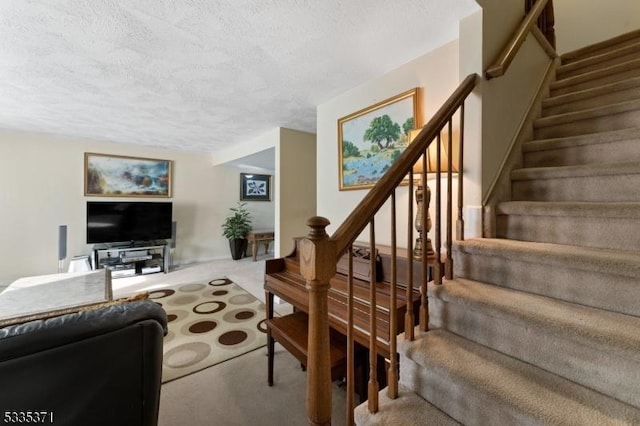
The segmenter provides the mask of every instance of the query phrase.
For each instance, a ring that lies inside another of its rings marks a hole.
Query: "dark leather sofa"
[[[26,412],[47,413],[39,424],[72,425],[157,425],[162,365],[162,343],[167,321],[166,314],[160,306],[148,299],[111,305],[95,310],[73,313],[44,320],[39,320],[0,328],[0,424],[18,424],[27,422],[12,421],[21,418],[26,419]]]

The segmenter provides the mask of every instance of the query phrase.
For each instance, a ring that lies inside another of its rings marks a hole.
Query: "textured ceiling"
[[[0,0],[0,128],[41,132],[107,141],[211,152],[247,141],[277,126],[315,132],[317,105],[355,86],[383,74],[457,37],[459,19],[480,8],[474,0],[39,0]]]

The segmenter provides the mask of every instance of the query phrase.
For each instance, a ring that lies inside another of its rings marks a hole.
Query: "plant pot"
[[[237,260],[242,258],[246,252],[248,241],[245,239],[230,239],[229,242],[230,249],[233,260]]]

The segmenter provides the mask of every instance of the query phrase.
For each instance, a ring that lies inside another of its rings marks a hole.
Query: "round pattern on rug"
[[[219,322],[214,320],[194,320],[192,317],[189,322],[183,323],[180,329],[176,330],[178,335],[183,336],[190,336],[195,337],[200,334],[207,333],[212,331],[218,326]]]
[[[201,290],[207,286],[204,284],[194,283],[192,284],[188,284],[181,286],[178,290],[181,292],[193,292]]]
[[[228,312],[223,315],[223,320],[232,323],[241,323],[246,321],[256,316],[257,312],[253,310],[250,310],[242,308],[240,309],[236,309]]]
[[[255,312],[251,311],[241,311],[235,314],[235,318],[242,321],[252,318],[255,314]]]
[[[188,331],[192,333],[205,333],[211,331],[216,327],[217,327],[218,323],[214,321],[199,321],[195,323],[188,327]]]
[[[229,302],[236,305],[243,305],[251,303],[256,299],[253,295],[246,293],[248,294],[240,294],[229,298]]]
[[[223,334],[218,338],[218,342],[223,345],[228,346],[236,345],[241,343],[246,340],[248,336],[246,332],[239,330],[234,330]]]
[[[168,351],[164,355],[164,364],[173,368],[183,368],[195,365],[205,359],[211,351],[211,346],[205,343],[199,342],[190,342],[176,347]]]
[[[199,300],[198,296],[193,294],[183,295],[178,294],[171,299],[166,300],[165,304],[169,305],[180,306],[191,305]]]
[[[169,289],[163,289],[159,290],[155,290],[150,292],[148,298],[151,299],[156,299],[166,297],[171,295],[175,293],[175,290]]]
[[[227,278],[210,280],[190,283],[152,291],[152,298],[165,309],[168,319],[168,332],[164,340],[163,383],[183,376],[266,345],[265,308],[263,303]]]
[[[229,285],[233,283],[232,281],[226,278],[223,278],[219,279],[215,279],[209,282],[209,285],[214,286],[222,286]]]
[[[193,307],[193,312],[197,314],[213,314],[221,311],[225,309],[227,305],[223,302],[219,301],[210,301],[201,303]]]

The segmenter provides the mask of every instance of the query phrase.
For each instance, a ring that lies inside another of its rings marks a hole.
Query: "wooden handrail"
[[[509,66],[515,57],[519,49],[528,35],[536,25],[538,19],[547,6],[548,0],[538,0],[526,16],[507,44],[493,64],[486,70],[485,77],[488,79],[499,77],[505,74]],[[555,49],[552,51],[555,53]]]
[[[556,51],[547,38],[538,27],[533,27],[531,32],[538,41],[541,46],[545,51],[549,57],[553,59],[558,56]]]
[[[310,426],[329,425],[331,421],[331,386],[330,381],[328,293],[331,278],[336,274],[336,264],[345,252],[349,251],[348,308],[347,338],[349,369],[353,364],[354,327],[353,316],[353,274],[352,245],[368,224],[369,228],[370,271],[376,271],[375,216],[386,201],[391,201],[392,223],[392,271],[391,286],[392,300],[390,304],[391,315],[389,324],[389,353],[395,354],[397,347],[396,336],[398,327],[395,306],[397,294],[395,215],[395,190],[409,174],[408,241],[407,260],[408,264],[407,297],[404,327],[405,339],[414,340],[413,289],[413,261],[422,261],[422,280],[417,288],[420,292],[420,329],[426,331],[428,327],[428,309],[426,300],[428,259],[426,247],[422,247],[418,258],[412,249],[413,229],[413,167],[422,155],[423,169],[420,175],[422,185],[426,186],[426,153],[431,143],[437,140],[437,155],[435,256],[433,266],[434,282],[441,285],[440,224],[440,204],[441,133],[446,126],[448,145],[447,151],[452,153],[452,119],[459,110],[463,114],[465,100],[475,87],[479,76],[470,73],[423,128],[418,135],[339,227],[330,238],[325,231],[330,221],[321,217],[310,218],[307,223],[310,228],[309,236],[298,241],[300,272],[305,279],[308,292],[309,310],[307,388],[307,411]],[[378,411],[378,398],[377,349],[379,342],[377,319],[377,280],[375,272],[370,272],[368,303],[369,357],[368,409],[372,412]],[[447,181],[447,258],[451,251],[452,229],[451,181],[452,159],[449,158]],[[390,397],[397,397],[397,359],[392,355],[389,367],[395,371],[388,372]],[[349,394],[353,392],[353,374],[347,373]],[[426,215],[422,215],[422,231],[427,232]],[[347,414],[347,424],[353,424],[353,415]],[[347,398],[348,410],[352,408],[353,398]],[[448,271],[452,271],[452,261],[447,261]],[[463,170],[458,171],[459,185]],[[460,139],[461,151],[464,141]],[[428,200],[424,208],[428,211]]]
[[[377,348],[388,337],[379,336],[377,294],[376,268],[375,217],[384,204],[389,202],[391,211],[391,293],[389,325],[383,335],[388,335],[389,368],[387,373],[388,381],[388,397],[398,397],[398,369],[396,336],[401,323],[395,307],[398,292],[396,263],[398,254],[396,238],[396,189],[408,176],[407,239],[406,259],[407,272],[404,320],[403,327],[405,340],[413,340],[416,320],[421,331],[428,331],[429,316],[427,298],[428,267],[435,286],[453,278],[452,242],[453,238],[453,158],[449,154],[446,167],[441,164],[443,151],[453,154],[453,116],[459,113],[458,196],[456,239],[464,240],[464,223],[462,215],[463,197],[464,107],[466,99],[476,86],[479,76],[471,73],[461,83],[381,178],[330,237],[325,233],[330,221],[320,217],[311,218],[307,224],[311,229],[309,236],[298,241],[300,271],[307,284],[309,313],[307,391],[307,411],[310,426],[329,425],[331,421],[331,385],[330,381],[328,293],[331,279],[336,273],[336,263],[348,250],[347,317],[347,390],[347,425],[353,424],[354,345],[355,341],[352,245],[365,228],[369,225],[369,284],[367,324],[369,358],[368,409],[372,412],[378,411],[378,391]],[[533,33],[550,57],[556,55],[553,45],[546,38],[553,38],[553,19],[552,0],[526,0],[527,15],[495,64],[486,71],[487,79],[503,75],[529,33]],[[431,230],[427,220],[430,199],[427,181],[427,150],[435,140],[435,226],[433,251],[426,233]],[[413,266],[415,261],[422,265],[420,282],[414,286]],[[443,191],[446,198],[445,230],[441,229]],[[420,292],[418,315],[414,315],[414,290]],[[419,209],[419,218],[414,219],[413,202],[414,188]],[[422,171],[414,173],[413,167],[422,155]],[[413,247],[413,226],[418,230],[415,251]],[[443,235],[445,240],[446,255],[441,255]],[[446,188],[442,189],[441,178],[446,180]],[[544,17],[538,19],[547,7]],[[536,25],[543,26],[542,33]]]
[[[548,0],[547,3],[546,8],[538,19],[537,26],[540,30],[540,32],[548,42],[555,52],[556,45],[555,34],[555,28],[554,30],[555,22],[553,0]],[[528,13],[535,4],[536,0],[525,0],[525,13]]]
[[[478,78],[478,74],[470,74],[462,82],[449,98],[424,127],[418,136],[403,152],[391,167],[367,194],[358,205],[333,234],[330,239],[335,242],[337,259],[344,254],[349,246],[353,243],[369,222],[372,215],[376,213],[388,199],[393,191],[403,180],[431,142],[436,138],[440,131],[448,122],[450,118],[462,104],[466,98],[473,90]]]

